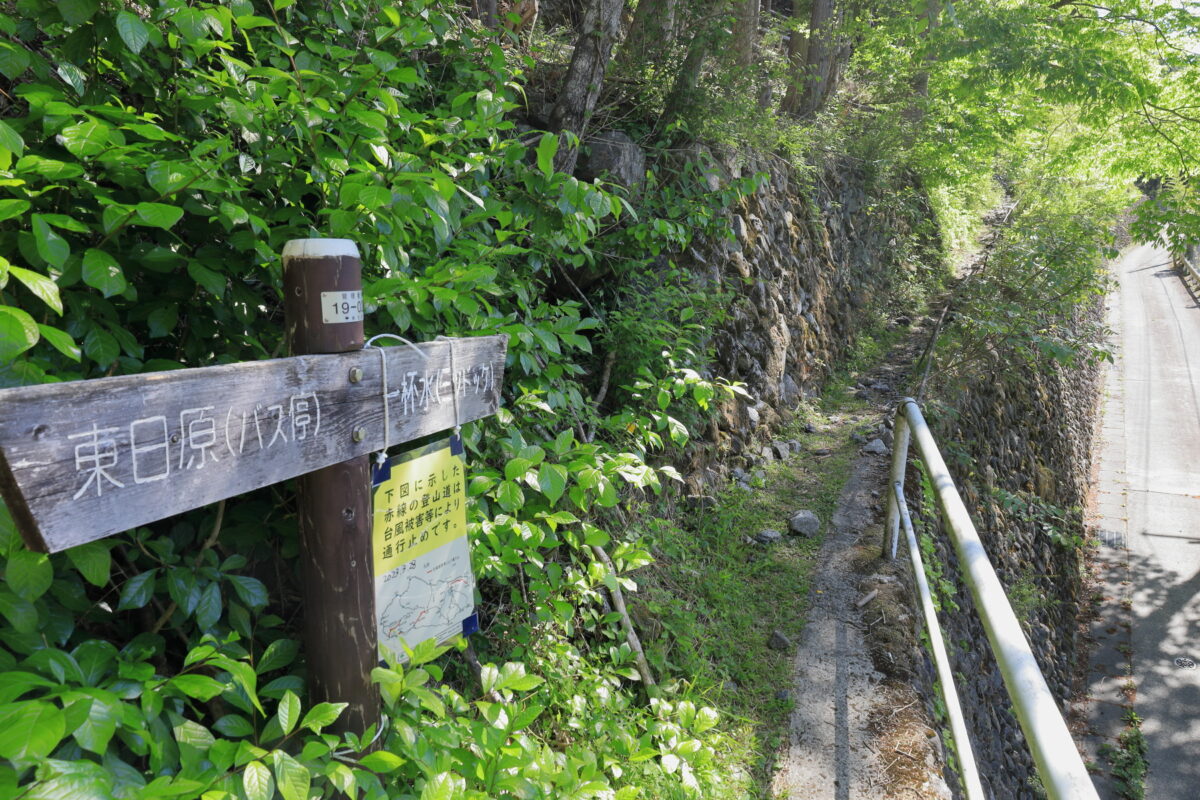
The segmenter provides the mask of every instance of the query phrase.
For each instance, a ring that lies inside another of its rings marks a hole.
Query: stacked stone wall
[[[994,567],[1029,640],[1048,685],[1065,712],[1078,651],[1077,614],[1084,597],[1081,511],[1089,488],[1091,440],[1099,401],[1098,365],[1085,363],[1067,366],[1045,361],[1035,369],[1016,366],[1023,362],[996,354],[991,361],[976,366],[973,376],[953,388],[944,389],[927,410],[936,437]],[[944,602],[941,620],[982,779],[992,798],[1040,798],[1035,767],[970,595],[962,581],[953,549],[935,514],[924,516],[947,579],[954,585],[953,608]],[[934,697],[934,676],[926,658],[924,676],[927,697]],[[1080,313],[1078,324],[1103,312],[1100,303]],[[909,497],[920,497],[920,486],[913,480],[907,490]]]

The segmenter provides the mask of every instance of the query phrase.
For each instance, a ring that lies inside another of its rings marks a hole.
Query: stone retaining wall
[[[1083,590],[1081,509],[1087,496],[1092,431],[1098,404],[1098,365],[1085,363],[1072,368],[1044,361],[1037,370],[1016,368],[1017,361],[998,355],[993,363],[978,365],[975,376],[927,408],[935,436],[1050,687],[1065,709],[1077,652],[1076,614]],[[994,799],[1039,798],[1035,768],[967,588],[959,582],[957,560],[942,530],[933,530],[936,552],[956,590],[951,599],[959,608],[938,613],[959,683],[959,691],[984,785]],[[934,674],[926,659],[927,697],[934,697]],[[909,498],[920,498],[920,487],[910,479]],[[932,530],[940,525],[935,514],[925,514]],[[1085,314],[1098,315],[1103,311],[1099,302]]]
[[[778,159],[761,159],[743,163],[722,163],[726,178],[765,172],[766,184],[730,213],[733,240],[693,249],[681,263],[713,284],[733,289],[736,295],[725,323],[713,333],[714,373],[742,383],[752,399],[726,402],[704,443],[689,452],[690,462],[682,465],[691,494],[704,494],[707,487],[725,485],[729,467],[774,457],[769,446],[773,431],[790,418],[802,398],[815,395],[831,370],[848,352],[858,335],[887,306],[894,290],[910,280],[920,258],[936,258],[937,242],[929,236],[931,213],[919,189],[913,184],[872,191],[869,178],[849,163],[827,167],[810,186]]]

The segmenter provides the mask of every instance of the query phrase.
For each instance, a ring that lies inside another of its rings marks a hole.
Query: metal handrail
[[[894,491],[889,493],[885,537],[890,538],[890,557],[895,558],[900,526],[903,522],[911,551],[918,551],[903,491],[910,439],[914,437],[958,557],[963,581],[970,591],[1046,793],[1053,800],[1098,800],[1097,792],[1018,621],[916,401],[906,397],[898,407],[894,423],[891,480]],[[976,773],[973,787],[970,776],[976,770],[960,709],[957,722],[951,713],[952,731],[957,742],[967,796],[971,800],[984,797]],[[948,663],[937,666],[948,710],[959,707]],[[931,642],[942,639],[930,599],[926,620]],[[927,603],[928,589],[918,555],[913,561],[924,608]],[[946,658],[944,648],[935,649],[935,661]]]
[[[1188,273],[1196,281],[1198,286],[1200,286],[1200,271],[1195,263],[1188,258],[1187,251],[1183,255],[1175,257],[1176,262],[1185,272],[1185,280]]]

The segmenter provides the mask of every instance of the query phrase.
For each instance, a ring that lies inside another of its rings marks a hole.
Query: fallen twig
[[[596,556],[608,567],[614,578],[610,591],[615,609],[620,615],[621,622],[631,649],[634,653],[637,669],[646,687],[656,686],[656,682],[651,671],[639,638],[631,622],[620,586],[619,577],[612,561],[604,549],[597,545],[593,545],[592,549]]]

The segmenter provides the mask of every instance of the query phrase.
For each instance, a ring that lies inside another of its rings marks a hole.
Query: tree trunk
[[[755,58],[755,45],[757,41],[760,17],[761,0],[740,0],[735,7],[734,44],[737,64],[742,67],[748,67],[754,64]]]
[[[920,98],[929,98],[929,72],[928,65],[934,60],[930,47],[930,41],[934,32],[940,23],[941,5],[940,0],[926,0],[924,12],[926,19],[926,28],[922,36],[924,53],[922,57],[922,67],[917,73],[914,79],[914,92]]]
[[[683,110],[691,104],[698,86],[704,62],[708,56],[711,43],[710,32],[702,28],[694,34],[689,44],[686,56],[676,75],[672,88],[665,101],[663,114],[659,126],[663,130],[679,118]]]
[[[624,0],[591,0],[581,26],[581,34],[576,44],[570,65],[550,120],[551,130],[571,132],[582,139],[602,89],[604,76],[619,29]],[[573,172],[578,156],[578,147],[560,146],[555,161],[555,169],[567,173]]]
[[[795,27],[787,36],[786,58],[789,68],[789,78],[786,92],[781,104],[781,112],[793,116],[797,114],[805,83],[808,41],[807,37],[801,34],[798,28],[803,16],[803,7],[797,0],[793,0],[792,8]]]
[[[497,27],[498,20],[497,7],[497,0],[473,0],[473,8],[476,18],[480,19],[486,26],[493,29]]]
[[[835,0],[813,0],[809,22],[809,33],[803,47],[803,59],[798,51],[794,63],[803,67],[794,73],[792,84],[789,88],[789,96],[793,91],[799,96],[792,99],[793,115],[802,118],[813,115],[820,109],[832,91],[837,76],[836,61],[840,51],[835,41]]]
[[[674,42],[675,28],[675,18],[678,0],[639,0],[629,31],[618,55],[618,60],[623,67],[632,67],[640,63],[658,64]]]

